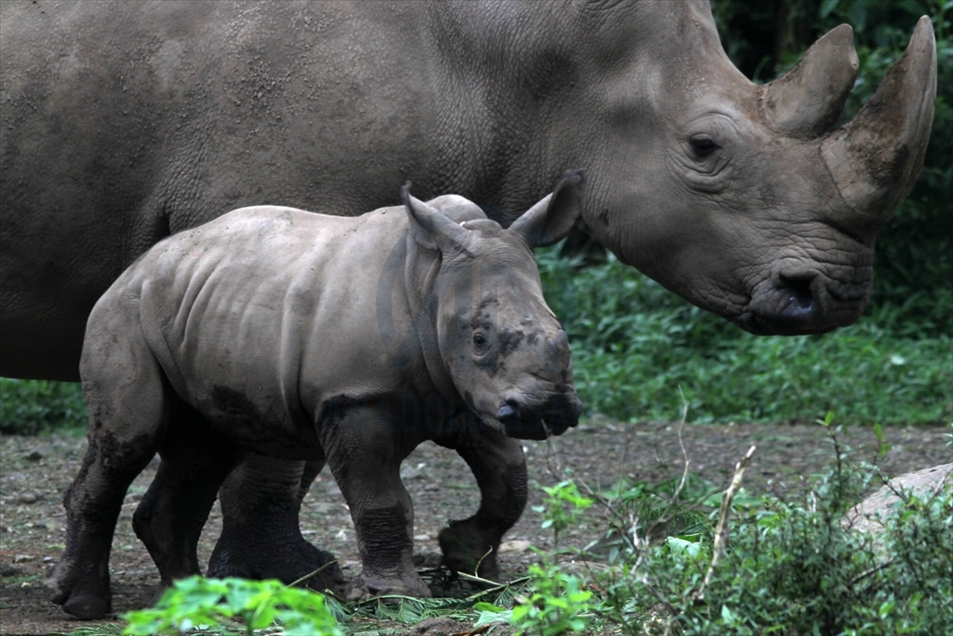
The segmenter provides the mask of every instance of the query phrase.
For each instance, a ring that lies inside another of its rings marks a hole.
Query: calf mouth
[[[512,398],[502,400],[497,410],[496,417],[507,436],[520,439],[544,440],[551,436],[560,435],[570,428],[577,426],[582,409],[582,403],[574,396],[561,395],[556,399],[544,404],[533,406],[522,404]]]

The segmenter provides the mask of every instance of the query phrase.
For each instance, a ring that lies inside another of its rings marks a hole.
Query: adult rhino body
[[[430,596],[413,565],[413,508],[399,475],[400,462],[424,439],[455,448],[483,435],[541,439],[576,425],[581,408],[573,385],[568,337],[544,301],[532,249],[566,235],[578,216],[580,175],[572,175],[507,229],[486,218],[467,200],[454,196],[458,214],[451,216],[402,192],[407,210],[387,207],[353,219],[274,206],[246,207],[160,242],[123,273],[94,307],[85,338],[80,371],[90,412],[89,447],[80,472],[67,494],[67,546],[51,578],[56,601],[81,618],[102,617],[110,607],[108,563],[112,532],[128,486],[158,450],[162,458],[156,478],[134,515],[134,526],[155,559],[164,580],[198,572],[196,542],[219,485],[246,449],[268,457],[328,463],[350,507],[364,568],[349,594],[356,599],[367,593]],[[442,531],[441,541],[475,561],[498,546],[506,524],[471,530],[455,526]],[[496,467],[503,479],[526,480],[522,461]],[[333,589],[344,581],[335,564],[322,576]],[[506,511],[496,511],[497,521],[505,521]]]
[[[480,203],[498,220],[540,198],[566,166],[584,168],[591,177],[583,217],[597,239],[620,257],[686,298],[757,333],[822,332],[857,320],[869,295],[874,237],[917,178],[932,122],[936,75],[935,48],[930,19],[922,18],[908,48],[865,109],[846,128],[830,131],[852,86],[857,64],[849,27],[839,27],[820,40],[788,75],[764,87],[755,86],[735,69],[721,47],[707,2],[628,1],[496,2],[35,2],[5,1],[0,8],[0,144],[3,226],[0,232],[0,372],[9,376],[75,380],[85,320],[94,302],[125,267],[157,240],[241,206],[266,202],[353,215],[388,203],[392,185],[410,177],[425,198],[452,191]]]
[[[849,27],[839,27],[816,43],[792,72],[768,86],[757,87],[736,71],[721,47],[707,1],[399,2],[8,2],[0,2],[0,374],[75,381],[85,321],[95,301],[135,258],[158,240],[241,206],[272,202],[322,212],[354,215],[389,203],[393,184],[412,177],[421,197],[454,191],[482,204],[497,221],[537,200],[567,165],[585,168],[590,176],[583,216],[595,237],[620,257],[691,301],[756,333],[810,334],[856,321],[869,295],[874,238],[918,176],[932,121],[937,57],[930,21],[922,18],[903,57],[893,66],[873,99],[849,125],[831,131],[852,85],[857,65]],[[265,499],[278,501],[292,542],[298,541],[295,498],[310,481],[296,468],[253,461],[239,471],[275,487]],[[248,528],[262,528],[259,503],[224,491],[225,534],[245,542]],[[228,572],[242,557],[218,559]]]

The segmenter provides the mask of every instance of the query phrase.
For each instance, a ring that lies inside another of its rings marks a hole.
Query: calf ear
[[[452,250],[465,251],[465,247],[468,237],[468,231],[440,211],[424,202],[417,199],[410,195],[411,183],[407,182],[401,189],[401,198],[408,212],[415,242],[423,248],[445,252]]]
[[[510,225],[509,229],[522,235],[532,248],[550,246],[565,237],[581,214],[585,178],[582,170],[572,170],[565,173],[557,183],[552,193],[533,206]]]

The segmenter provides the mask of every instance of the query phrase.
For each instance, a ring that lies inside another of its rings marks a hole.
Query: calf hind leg
[[[67,522],[66,549],[45,584],[52,590],[51,601],[61,605],[67,613],[82,619],[102,618],[112,610],[108,564],[115,525],[128,486],[155,455],[167,417],[166,388],[161,370],[143,343],[132,340],[99,348],[86,346],[81,367],[89,414],[88,448],[79,473],[64,497]]]
[[[176,401],[171,414],[168,430],[161,443],[159,450],[161,462],[155,478],[133,515],[133,526],[137,535],[146,546],[159,570],[163,588],[170,585],[173,580],[200,573],[197,557],[197,544],[219,487],[240,459],[240,450],[212,429],[206,418],[181,401]]]

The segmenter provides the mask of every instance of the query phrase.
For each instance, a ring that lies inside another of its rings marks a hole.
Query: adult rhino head
[[[528,210],[506,229],[484,216],[475,205],[473,215],[458,206],[455,219],[410,195],[410,184],[403,186],[402,197],[410,218],[418,248],[440,252],[439,269],[433,277],[433,328],[438,346],[432,349],[428,367],[445,368],[472,412],[486,424],[518,439],[544,439],[576,425],[582,408],[573,384],[569,338],[544,299],[533,249],[557,242],[569,232],[580,213],[584,178],[581,172],[568,172],[557,184],[553,192]]]
[[[842,25],[818,40],[790,72],[770,84],[758,86],[746,79],[725,56],[707,2],[695,2],[617,3],[598,10],[607,20],[599,26],[600,48],[589,66],[579,69],[578,77],[600,76],[599,90],[580,96],[599,123],[595,128],[580,125],[572,145],[585,148],[592,161],[583,164],[592,178],[584,217],[597,239],[621,258],[696,305],[721,315],[755,334],[800,334],[822,332],[853,323],[865,308],[871,289],[874,239],[918,178],[931,128],[936,86],[936,52],[931,21],[921,17],[905,54],[892,66],[875,95],[848,125],[833,131],[859,68],[850,26]]]

